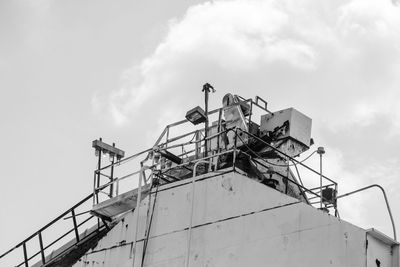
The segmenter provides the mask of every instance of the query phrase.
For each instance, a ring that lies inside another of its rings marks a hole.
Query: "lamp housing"
[[[207,117],[204,110],[200,107],[198,106],[192,109],[187,112],[185,118],[193,124],[196,125],[207,121]]]

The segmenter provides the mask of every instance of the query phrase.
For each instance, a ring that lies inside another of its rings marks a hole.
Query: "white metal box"
[[[295,140],[308,147],[310,146],[312,120],[308,117],[302,113],[293,108],[289,108],[282,110],[278,111],[271,114],[268,114],[261,116],[260,130],[262,135],[266,134],[268,132],[273,132],[278,126],[278,128],[284,125],[285,122],[288,121],[289,125],[288,129],[278,139],[286,139],[290,138]]]

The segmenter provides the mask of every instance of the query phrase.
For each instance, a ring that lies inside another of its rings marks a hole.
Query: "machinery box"
[[[308,147],[310,146],[312,119],[293,108],[289,108],[282,110],[261,116],[260,131],[262,135],[275,132],[279,129],[282,129],[281,133],[278,137],[278,140],[287,139],[291,139],[296,141]]]

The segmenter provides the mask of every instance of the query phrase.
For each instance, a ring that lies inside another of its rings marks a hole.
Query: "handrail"
[[[196,162],[193,168],[192,186],[191,203],[191,209],[189,226],[188,231],[188,238],[186,264],[187,267],[189,267],[190,253],[191,241],[192,233],[193,215],[194,211],[194,207],[195,187],[195,182],[196,172],[197,166],[201,163],[208,163],[210,162],[203,160],[201,160]]]
[[[278,149],[256,136],[250,133],[239,128],[229,128],[214,134],[205,138],[198,140],[193,140],[186,142],[175,144],[169,147],[163,146],[167,144],[160,145],[156,150],[154,148],[146,150],[145,151],[162,151],[179,147],[183,147],[187,145],[193,145],[206,142],[230,131],[237,133],[237,131],[240,131],[251,137],[252,137],[261,142],[268,147],[282,155],[288,158],[297,164],[306,168],[310,170],[316,174],[321,175],[321,173],[316,171],[303,163],[303,161],[299,161],[290,156]],[[170,168],[164,169],[163,172],[167,172],[172,168],[184,167],[190,164],[196,163],[197,161],[206,159],[217,156],[234,151],[234,149],[238,149],[236,147],[232,150],[224,151],[224,152],[213,155],[209,157],[190,160],[191,161],[181,163]],[[132,176],[139,173],[141,171],[136,171],[119,178],[115,178],[111,181],[96,188],[95,187],[94,193],[104,189],[109,186],[122,180]],[[175,141],[188,136],[191,134],[195,134],[198,130],[188,133],[184,134],[178,137],[173,138],[173,141]],[[321,176],[335,186],[337,186],[337,183],[324,175]],[[134,155],[137,156],[144,153],[144,151],[136,154]],[[156,167],[161,163],[157,163],[151,167]],[[108,167],[103,167],[102,169],[95,171],[98,172]],[[310,189],[305,190],[310,194]],[[194,152],[194,150],[191,151]]]
[[[45,260],[44,251],[64,237],[75,231],[75,237],[77,244],[80,240],[80,236],[77,228],[94,217],[93,216],[78,224],[76,221],[76,216],[75,209],[90,199],[96,197],[99,192],[107,187],[111,186],[110,192],[112,192],[112,185],[117,183],[117,196],[119,182],[139,173],[138,197],[137,208],[139,204],[142,184],[142,178],[146,184],[146,179],[144,171],[147,169],[153,170],[161,166],[161,173],[165,175],[169,171],[176,168],[184,167],[193,173],[192,183],[193,183],[191,218],[189,228],[189,238],[188,245],[187,264],[189,264],[190,243],[193,212],[194,194],[194,185],[197,166],[201,163],[210,163],[209,168],[213,164],[212,159],[226,154],[233,153],[232,165],[234,170],[238,153],[243,153],[251,158],[250,159],[265,168],[272,164],[253,151],[247,146],[245,141],[238,135],[238,131],[260,142],[267,147],[284,157],[316,174],[330,182],[330,184],[310,189],[290,179],[287,180],[299,187],[301,194],[307,199],[306,193],[316,198],[320,197],[320,204],[323,199],[322,194],[318,195],[325,187],[334,186],[337,191],[337,183],[333,180],[322,174],[322,171],[317,171],[300,161],[289,155],[257,136],[249,132],[238,127],[229,128],[221,131],[221,114],[224,108],[218,108],[208,112],[208,115],[219,113],[218,125],[211,126],[209,129],[218,127],[217,133],[204,137],[200,137],[197,135],[203,133],[206,129],[199,129],[177,136],[169,137],[170,129],[189,122],[185,119],[166,126],[153,147],[140,152],[100,168],[100,162],[98,169],[94,171],[94,175],[103,176],[108,178],[112,181],[101,185],[98,182],[97,189],[95,183],[93,192],[82,200],[31,235],[6,252],[0,255],[0,259],[22,246],[24,250],[25,265],[28,266],[28,261],[41,254],[43,264]],[[194,150],[180,154],[179,157],[183,159],[183,155],[190,156],[190,160],[186,162],[180,161],[181,163],[165,169],[161,162],[156,162],[150,157],[151,153],[169,150],[176,148],[182,147],[182,151],[189,146],[197,146]],[[50,244],[43,247],[42,232],[65,216],[71,212],[72,215],[73,228]],[[142,167],[139,171],[133,172],[118,178],[113,178],[113,174],[110,176],[101,172],[107,169],[120,165],[147,153],[149,153],[145,159],[141,161]],[[254,105],[271,114],[272,114],[267,108],[267,102],[263,99],[257,96],[255,100],[251,99],[245,99],[239,96],[239,101],[233,105],[240,105],[243,103],[250,103],[250,113],[248,118],[244,118],[246,123],[252,123],[251,118]],[[337,199],[374,187],[380,188],[383,193],[392,224],[394,238],[396,241],[396,231],[393,218],[387,197],[385,191],[381,186],[374,184],[337,197]],[[219,137],[232,130],[235,134],[235,140],[232,148],[222,151],[219,147]],[[32,256],[28,257],[26,251],[26,243],[37,236],[39,237],[40,250]],[[217,137],[218,149],[212,150],[214,154],[206,157],[202,154],[201,149],[208,142]],[[238,149],[237,138],[251,150],[250,154]],[[150,166],[142,166],[147,159],[152,159],[154,163]],[[288,178],[281,173],[275,172],[283,178]],[[185,167],[190,164],[194,164],[193,168]],[[187,141],[193,133],[193,138],[189,141]],[[336,211],[336,203],[332,203]],[[192,152],[197,157],[192,157]],[[171,182],[167,178],[165,182]],[[162,143],[164,137],[167,139]],[[182,143],[176,144],[178,140]],[[62,251],[56,258],[63,253]],[[313,191],[319,189],[316,193]],[[201,157],[197,158],[200,153]],[[287,166],[289,171],[289,163]]]
[[[80,206],[89,200],[93,197],[93,193],[92,193],[83,199],[61,214],[41,228],[34,233],[29,236],[15,246],[4,253],[0,255],[0,260],[15,250],[21,247],[23,248],[24,260],[23,262],[15,266],[20,266],[24,264],[26,267],[29,266],[28,262],[40,254],[42,263],[44,264],[46,259],[44,251],[52,246],[60,240],[69,234],[75,231],[75,236],[76,242],[74,245],[80,241],[78,229],[79,227],[93,218],[93,215],[78,224],[75,219],[77,215],[75,214],[75,210]],[[67,214],[72,214],[71,218],[73,219],[73,224],[72,228],[48,244],[44,245],[42,235],[46,230],[54,224],[63,219]],[[39,252],[33,252],[29,257],[27,253],[26,246],[27,242],[31,241],[34,237],[38,237],[39,247]],[[100,226],[98,223],[99,231],[104,225]],[[55,259],[51,259],[52,262]]]
[[[162,139],[164,137],[168,130],[167,129],[189,122],[187,119],[185,119],[168,125],[165,127],[162,133],[157,140],[154,145],[154,146],[158,146]],[[212,110],[208,112],[208,115],[211,115],[219,111],[222,108],[218,108],[213,110]]]
[[[170,138],[166,142],[154,147],[128,157],[128,159],[150,151],[159,152],[187,146],[188,145],[196,145],[196,147],[191,153],[196,152],[199,148],[197,144],[201,143],[200,147],[203,147],[204,143],[218,137],[231,131],[233,131],[238,138],[244,143],[241,137],[236,133],[239,131],[256,140],[257,140],[284,157],[291,160],[295,164],[302,166],[307,169],[329,181],[329,187],[333,185],[337,191],[337,183],[319,172],[304,164],[303,161],[299,161],[271,145],[260,138],[238,127],[234,127],[225,129],[205,138],[193,140],[194,138],[200,130],[191,131],[178,136]],[[222,155],[226,153],[230,153],[238,149],[235,141],[234,147],[230,150],[218,153],[208,157],[201,157],[197,159],[188,158],[191,160],[182,162],[182,163],[169,168],[163,168],[162,173],[165,174],[172,169],[182,167],[187,168],[186,166],[195,163],[200,160],[203,160]],[[120,181],[139,173],[141,171],[135,171],[119,178],[115,178],[109,182],[95,188],[94,192],[96,193],[116,183],[118,187]],[[299,188],[302,188],[304,193],[315,195],[316,193],[309,189],[299,184],[298,183]],[[168,125],[165,132],[169,132],[170,127],[184,123],[186,121],[181,121],[176,123]],[[156,168],[160,166],[164,163],[160,162],[153,162],[152,168]],[[190,141],[176,142],[177,141],[184,138],[189,137],[189,140],[192,134],[194,134]],[[96,173],[110,166],[110,165],[95,171]],[[183,154],[187,155],[190,153],[183,153],[178,156],[183,159]],[[327,187],[328,185],[323,185],[322,189]],[[252,101],[250,98],[244,101]],[[222,109],[217,109],[213,112],[219,111]],[[258,156],[255,158],[261,159],[262,157]],[[269,164],[273,164],[267,161],[265,162]],[[174,141],[175,143],[171,145],[167,145],[173,143]],[[147,156],[146,160],[150,158]],[[321,190],[319,186],[318,190]],[[320,203],[322,201],[321,197]]]
[[[339,196],[338,195],[336,199],[342,198],[359,192],[362,191],[366,190],[370,188],[375,187],[379,188],[382,192],[385,200],[388,212],[390,217],[393,230],[393,232],[394,240],[397,241],[396,230],[394,221],[390,207],[385,191],[382,186],[381,186],[377,184],[374,184],[367,186],[351,192]]]
[[[1,258],[12,251],[28,241],[37,235],[41,232],[46,229],[60,219],[69,213],[73,209],[74,209],[82,204],[93,196],[93,193],[92,193],[89,195],[69,209],[54,219],[49,223],[44,226],[24,240],[18,244],[16,246],[5,253],[3,253],[0,257]]]
[[[240,128],[229,128],[202,139],[198,140],[192,140],[190,141],[172,145],[167,147],[167,143],[171,143],[196,133],[202,130],[197,130],[169,139],[165,143],[158,145],[158,150],[161,151],[178,147],[183,147],[187,145],[191,145],[205,142],[230,131],[234,131],[239,139],[242,139],[237,134],[237,130],[260,142],[266,146],[284,157],[291,160],[294,164],[299,165],[329,181],[329,183],[315,188],[310,189],[289,179],[289,182],[301,188],[304,192],[312,195],[316,198],[321,198],[319,194],[323,188],[334,186],[337,191],[337,182],[317,171],[300,161],[282,151],[266,142],[257,136],[246,131]],[[166,173],[172,169],[186,166],[193,163],[196,165],[200,162],[209,159],[223,155],[223,154],[235,152],[237,148],[236,142],[233,148],[210,156],[188,161],[163,170],[162,173]],[[396,240],[396,231],[393,218],[387,198],[383,188],[378,185],[374,185],[364,188],[365,189],[375,186],[380,188],[383,193],[391,220],[393,229],[394,237]],[[187,121],[180,121],[180,122],[168,125],[166,129],[180,124]],[[364,190],[362,189],[337,197],[336,199],[358,192]],[[103,188],[113,183],[118,182],[118,179],[100,187]],[[135,172],[120,178],[125,178],[139,172]],[[332,204],[336,211],[335,215],[337,214],[336,205]],[[259,156],[256,156],[255,159],[263,159]],[[144,151],[150,151],[155,149],[149,149]],[[261,164],[265,167],[267,165]],[[220,110],[219,108],[214,111]],[[247,154],[243,151],[240,152]],[[135,154],[136,156],[141,154]],[[250,157],[254,156],[249,155]]]
[[[167,147],[159,147],[145,150],[139,153],[134,154],[133,156],[138,156],[146,151],[150,151],[157,152],[164,151],[175,148],[180,147],[187,145],[195,145],[198,143],[203,143],[208,141],[218,136],[233,130],[234,129],[227,129],[225,130],[207,137],[200,140],[190,141],[174,145]],[[119,182],[130,177],[140,173],[142,170],[138,170],[120,177],[116,177],[112,180],[108,182],[97,187],[95,185],[93,192],[95,194],[116,183],[118,188]],[[99,174],[102,175],[101,171],[111,166],[112,164],[94,171],[95,175]],[[192,160],[192,161],[180,164],[173,167],[173,168],[185,166],[198,160]],[[160,164],[160,163],[154,164],[150,167],[153,168]],[[213,155],[206,158],[210,158],[216,156],[216,155]],[[180,137],[187,137],[185,134]],[[217,155],[222,155],[224,153],[220,153]],[[230,150],[225,152],[231,152]],[[194,150],[191,151],[194,152]],[[205,159],[204,158],[199,159]]]
[[[174,127],[190,122],[186,119],[182,120],[174,123],[168,124],[163,130],[161,134],[153,146],[162,146],[173,141],[175,141],[187,136],[198,131],[202,132],[205,130],[203,129],[199,129],[185,135],[182,135],[168,140],[164,143],[159,144],[163,138],[169,131],[172,127]],[[152,147],[148,149],[140,152],[128,157],[105,166],[97,170],[97,171],[101,171],[110,168],[110,167],[120,165],[125,163],[138,156],[148,152],[152,151]],[[245,103],[249,102],[257,106],[263,110],[269,113],[271,113],[271,112],[258,104],[258,102],[253,101],[251,98],[247,99],[241,98],[245,100],[243,100],[239,101]],[[208,115],[211,115],[221,111],[224,108],[218,108],[208,112]],[[260,99],[264,102],[266,101],[257,96],[259,100]],[[207,138],[203,138],[203,139],[199,141],[205,141]],[[241,103],[236,103],[239,104]]]
[[[325,177],[328,181],[332,182],[332,184],[321,186],[313,189],[320,189],[321,194],[317,196],[320,198],[319,203],[323,203],[322,190],[323,188],[327,188],[329,186],[333,185],[335,186],[335,190],[337,190],[337,183],[326,177]],[[252,153],[256,155],[256,159],[259,160],[265,161],[266,163],[271,164],[260,156],[247,145],[245,143],[241,137],[240,138],[240,134],[238,137],[241,142],[244,143],[247,148],[252,151]],[[263,140],[258,138],[258,139],[271,148],[289,158],[293,163],[293,157],[290,156],[276,148],[263,141]],[[312,189],[309,189],[289,179],[287,180],[293,183],[307,192],[311,194],[315,195],[318,193],[313,192]],[[299,164],[307,168],[320,175],[320,177],[324,177],[322,174],[317,172],[303,163],[305,161],[300,161],[294,160]],[[257,137],[239,128],[236,128],[236,131],[239,130],[244,133],[253,137]],[[334,206],[335,210],[335,217],[337,213],[337,208],[335,204]],[[276,173],[283,178],[284,178],[284,176],[278,172]],[[261,165],[266,168],[268,167],[264,165],[259,162],[257,162]],[[248,153],[244,153],[250,156],[251,157]],[[308,203],[311,204],[315,204],[313,203]]]

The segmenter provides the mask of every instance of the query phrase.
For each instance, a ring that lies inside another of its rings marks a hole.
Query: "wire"
[[[300,163],[302,163],[309,159],[312,155],[313,155],[317,152],[316,150],[314,151],[304,159],[303,160],[298,162],[299,163],[296,163],[292,160],[290,160],[294,163],[292,164],[284,165],[276,164],[269,162],[266,160],[266,161],[272,165],[282,167],[288,167],[288,166],[290,167],[295,166]]]
[[[145,266],[144,265],[146,251],[149,238],[153,217],[156,201],[160,182],[158,181],[155,194],[154,199],[151,216],[150,219],[149,225],[147,231],[146,239],[145,239],[143,247],[143,252],[142,256],[141,267]],[[151,191],[150,192],[151,194]]]
[[[263,160],[269,164],[274,165],[272,166],[283,167],[289,167],[297,165],[294,162],[292,165],[288,164],[286,165],[282,165],[274,163],[271,162],[265,159],[264,159],[256,152],[247,145],[239,135],[238,137],[247,148],[258,157],[263,159]],[[316,153],[317,152],[316,150],[311,153],[311,154],[301,161],[298,162],[300,163],[302,163],[309,159],[312,155]],[[292,161],[293,163],[293,160]]]
[[[298,178],[302,186],[304,187],[304,185],[301,179],[299,171],[296,164],[292,161],[294,166],[297,173]]]
[[[309,159],[309,158],[317,152],[317,150],[316,150],[311,153],[311,154],[301,161],[299,163],[302,163]],[[297,163],[293,163],[294,165],[299,164]],[[293,160],[291,161],[293,162]]]

